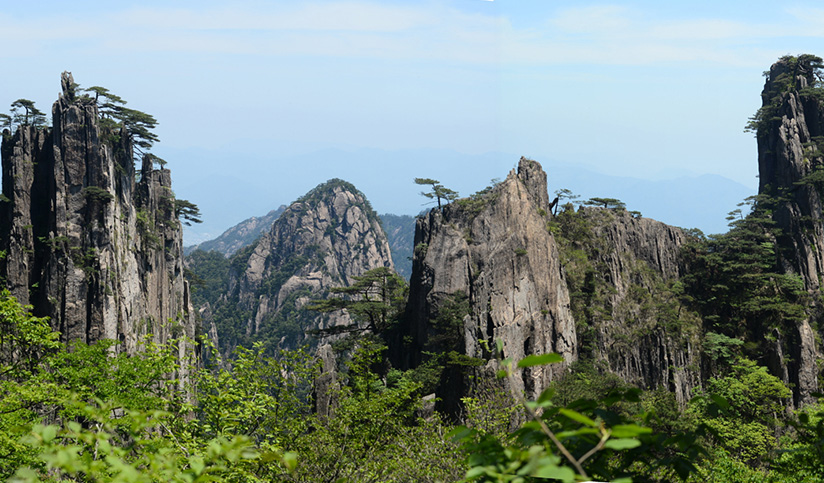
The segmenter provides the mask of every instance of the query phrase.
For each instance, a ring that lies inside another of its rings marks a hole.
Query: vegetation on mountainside
[[[572,203],[564,203],[557,215],[548,220],[547,228],[553,235],[559,247],[561,263],[564,268],[578,340],[579,356],[583,361],[595,357],[600,349],[596,345],[596,334],[608,329],[617,337],[605,348],[611,357],[643,343],[650,334],[664,333],[669,337],[688,339],[700,331],[701,320],[685,303],[682,283],[672,280],[666,280],[644,262],[626,254],[617,252],[616,248],[597,231],[620,221],[625,215],[626,209],[613,200],[606,203],[609,208],[604,208],[604,201],[598,201],[602,208],[582,208],[576,211]],[[615,281],[609,279],[611,271],[609,264],[611,259],[619,259],[624,273],[625,296],[619,301],[616,296]],[[568,198],[575,195],[565,193]]]
[[[788,55],[779,59],[778,63],[786,67],[778,71],[775,78],[771,78],[771,70],[763,73],[772,87],[771,91],[762,93],[765,103],[747,123],[745,131],[752,132],[759,138],[766,136],[772,129],[772,124],[781,119],[779,111],[785,94],[795,91],[803,98],[809,97],[820,100],[824,95],[824,77],[821,72],[824,67],[824,60],[817,56],[809,54],[805,54],[797,57]],[[802,88],[799,78],[803,78],[806,86]]]
[[[688,269],[682,280],[691,305],[701,313],[706,334],[720,334],[732,340],[747,341],[742,344],[729,345],[728,350],[760,361],[779,340],[786,344],[789,334],[802,319],[807,318],[806,310],[811,301],[798,274],[784,273],[779,265],[780,255],[777,240],[781,235],[771,217],[775,200],[762,195],[747,200],[752,207],[751,213],[745,217],[736,212],[732,214],[731,230],[725,234],[695,239],[685,247],[684,253]]]
[[[237,308],[237,293],[226,295],[230,270],[240,273],[248,264],[254,244],[228,260],[216,253],[195,252],[190,259],[194,299],[211,305],[223,345],[236,348],[230,361],[220,361],[220,355],[204,340],[210,367],[178,366],[178,340],[160,346],[145,341],[140,354],[126,355],[117,341],[63,346],[45,319],[34,317],[5,290],[0,291],[0,477],[13,481],[335,481],[585,481],[730,481],[815,482],[824,480],[824,398],[797,411],[787,410],[793,389],[764,366],[777,348],[790,355],[790,332],[814,304],[799,277],[785,272],[773,211],[782,198],[761,196],[748,200],[751,213],[733,212],[728,234],[705,237],[696,232],[683,251],[687,274],[675,282],[616,252],[598,232],[627,213],[619,200],[592,198],[599,207],[576,210],[568,203],[546,223],[559,245],[578,329],[580,358],[532,402],[493,379],[477,381],[454,422],[424,411],[422,398],[438,387],[456,387],[481,373],[470,370],[489,361],[467,357],[462,350],[471,293],[442,294],[432,313],[422,364],[406,372],[392,366],[387,347],[411,348],[412,343],[395,330],[403,321],[407,292],[405,282],[387,269],[376,269],[357,277],[351,286],[331,289],[335,297],[305,305],[311,291],[293,291],[277,317],[261,321],[262,335],[250,335],[251,311]],[[677,338],[704,334],[702,352],[706,378],[683,408],[666,388],[643,391],[614,376],[596,348],[597,334],[617,319],[626,322],[607,351],[629,350],[654,332]],[[332,415],[320,418],[312,409],[312,394],[321,364],[303,350],[275,351],[280,343],[296,346],[303,341],[307,308],[327,312],[347,310],[357,325],[320,331],[329,336],[349,334],[337,341],[339,371],[332,387]],[[275,254],[285,260],[251,298],[274,296],[293,273],[318,257],[316,246],[298,254]],[[520,361],[498,360],[501,378],[512,378],[519,370],[561,361],[557,354],[530,355]],[[618,257],[627,276],[625,301],[617,304],[607,257]],[[487,192],[458,206],[470,214],[496,199]],[[822,68],[821,59],[802,56],[795,60],[797,69]],[[798,184],[823,188],[821,171],[814,171]],[[104,193],[89,189],[84,195],[98,203],[108,202]],[[501,354],[501,348],[485,347],[488,354]],[[760,115],[769,121],[776,113],[766,110]],[[300,201],[313,208],[311,196]]]

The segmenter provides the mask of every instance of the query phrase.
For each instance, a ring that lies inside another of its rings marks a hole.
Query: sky
[[[755,191],[757,170],[755,139],[742,128],[760,105],[764,71],[783,54],[824,54],[824,10],[818,2],[734,1],[565,1],[561,0],[283,1],[51,1],[25,2],[0,0],[0,107],[25,97],[47,111],[59,93],[60,72],[68,69],[81,86],[104,86],[128,101],[128,106],[153,114],[159,122],[154,152],[169,161],[178,195],[206,207],[215,205],[220,181],[236,184],[241,195],[219,201],[234,212],[209,227],[214,236],[230,224],[288,203],[330,177],[345,177],[364,191],[378,212],[417,214],[423,201],[409,174],[437,179],[462,191],[483,189],[483,180],[505,176],[523,154],[549,166],[557,162],[602,174],[648,180],[718,175]]]

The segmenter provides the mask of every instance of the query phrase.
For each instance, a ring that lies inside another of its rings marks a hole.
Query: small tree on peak
[[[0,131],[7,129],[11,132],[12,126],[12,118],[10,115],[6,114],[0,113]]]
[[[415,178],[414,182],[419,185],[427,185],[431,186],[431,191],[420,193],[421,195],[430,199],[437,199],[438,209],[442,209],[441,199],[447,202],[453,201],[459,197],[458,192],[445,187],[437,180],[426,178]]]
[[[614,198],[605,198],[595,197],[588,200],[583,204],[590,206],[601,206],[608,209],[625,209],[625,204],[619,200]]]
[[[46,126],[46,117],[44,113],[35,107],[33,101],[26,99],[18,99],[11,104],[12,120],[15,123],[19,125],[32,125],[38,127]]]
[[[366,272],[362,275],[353,277],[354,282],[349,286],[331,288],[330,293],[338,295],[324,300],[315,300],[306,306],[306,309],[327,313],[346,309],[355,323],[348,326],[336,326],[316,331],[317,335],[329,335],[337,333],[361,333],[369,331],[375,334],[380,334],[394,324],[403,311],[408,289],[406,282],[391,269],[387,267],[377,267]]]
[[[140,155],[147,154],[153,143],[160,140],[153,130],[157,125],[157,120],[151,115],[141,111],[125,107],[126,101],[113,93],[106,88],[98,86],[93,86],[83,90],[93,95],[101,116],[103,126],[113,129],[119,124],[125,128],[131,139],[136,152]]]

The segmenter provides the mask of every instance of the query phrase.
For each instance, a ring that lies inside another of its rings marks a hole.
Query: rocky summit
[[[389,246],[377,216],[362,193],[349,183],[335,179],[318,186],[285,209],[269,231],[254,244],[243,249],[231,259],[232,271],[225,293],[207,313],[206,322],[213,325],[209,330],[218,337],[221,347],[227,350],[251,340],[264,340],[273,347],[296,347],[307,342],[317,342],[308,335],[308,331],[352,324],[346,311],[324,314],[303,310],[307,302],[327,296],[329,288],[351,285],[355,278],[376,267],[393,267]]]
[[[10,291],[20,302],[33,305],[33,314],[50,317],[52,327],[59,331],[63,340],[91,343],[105,338],[121,341],[120,349],[133,353],[147,334],[159,344],[184,334],[193,340],[198,330],[189,298],[188,285],[183,276],[181,225],[168,169],[155,169],[151,155],[144,156],[140,171],[135,173],[133,140],[125,128],[103,127],[98,105],[91,97],[78,95],[72,75],[64,72],[62,80],[63,93],[52,107],[53,127],[20,126],[13,135],[4,132],[2,147],[3,200],[0,204],[0,244],[6,255],[0,262],[0,271]],[[180,357],[190,352],[191,346],[180,344]]]

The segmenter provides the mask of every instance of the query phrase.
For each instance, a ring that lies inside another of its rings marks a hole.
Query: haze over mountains
[[[351,182],[367,195],[378,213],[413,215],[431,207],[413,182],[414,177],[433,177],[465,197],[488,186],[491,179],[500,177],[515,166],[521,154],[491,153],[470,155],[447,150],[417,149],[390,151],[371,149],[323,149],[297,154],[282,154],[270,151],[264,155],[225,149],[203,150],[163,148],[161,155],[167,159],[183,160],[193,158],[204,160],[202,166],[221,165],[227,168],[220,171],[197,168],[196,163],[175,162],[176,194],[199,204],[205,223],[185,228],[185,244],[189,246],[216,238],[229,228],[252,216],[260,217],[282,205],[290,203],[318,184],[335,177]],[[687,174],[669,177],[652,174],[649,179],[615,176],[596,172],[581,164],[566,163],[535,157],[546,169],[550,194],[561,188],[569,189],[585,200],[591,197],[615,197],[625,202],[629,210],[640,211],[643,215],[675,226],[700,229],[707,234],[727,232],[726,216],[743,199],[755,193],[756,177],[751,188],[719,175]],[[462,172],[460,179],[442,177],[445,165],[450,165],[450,172]]]

